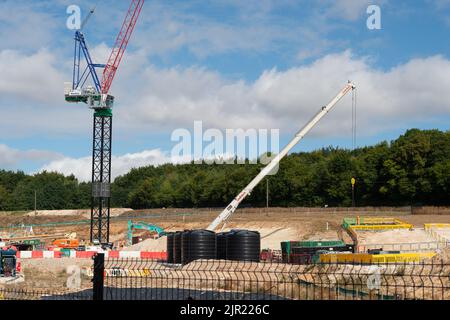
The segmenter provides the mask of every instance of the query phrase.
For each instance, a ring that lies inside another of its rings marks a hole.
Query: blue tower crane
[[[72,83],[65,83],[64,95],[67,102],[76,103],[84,103],[94,110],[92,149],[92,181],[91,208],[91,225],[90,238],[91,242],[109,243],[109,229],[111,194],[112,124],[114,97],[109,94],[110,89],[144,4],[145,0],[130,0],[130,5],[108,60],[106,64],[98,64],[94,63],[89,52],[82,30],[96,9],[94,7],[75,33],[75,46],[73,76]],[[101,82],[96,72],[99,68],[103,69]],[[87,66],[82,70],[83,61],[82,54]],[[88,79],[92,80],[92,85],[87,85]]]

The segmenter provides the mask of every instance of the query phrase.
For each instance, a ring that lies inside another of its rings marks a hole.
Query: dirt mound
[[[438,254],[431,259],[432,264],[433,263],[437,263],[438,264],[443,263],[445,264],[450,263],[450,248],[444,248],[446,249],[438,250]]]
[[[362,244],[380,244],[403,243],[433,242],[435,241],[432,236],[422,229],[415,229],[411,230],[405,229],[393,229],[395,230],[377,231],[358,231],[357,233],[359,242]]]
[[[61,259],[21,259],[22,273],[25,281],[14,285],[14,288],[20,290],[20,289],[45,290],[66,290],[69,277],[79,268],[91,268],[93,261],[89,259],[59,258]],[[92,287],[92,283],[90,277],[81,276],[81,284],[82,288],[88,288]]]
[[[147,239],[141,242],[131,246],[124,248],[123,251],[140,251],[159,252],[166,251],[167,249],[167,236],[166,238],[165,236],[157,239]]]
[[[86,209],[82,210],[38,210],[37,212],[33,211],[26,213],[26,216],[34,217],[55,216],[82,216],[88,218],[90,218],[90,209]],[[110,216],[112,217],[119,216],[127,212],[132,211],[132,209],[124,208],[112,208],[110,211]]]

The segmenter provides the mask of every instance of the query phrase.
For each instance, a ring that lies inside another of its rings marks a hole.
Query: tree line
[[[411,129],[394,141],[381,143],[352,150],[330,147],[310,152],[293,153],[281,161],[277,175],[268,176],[266,181],[257,186],[251,195],[243,202],[241,206],[266,206],[266,183],[269,187],[269,202],[271,206],[352,206],[351,178],[356,177],[355,194],[356,206],[450,205],[450,131]],[[136,209],[170,207],[225,207],[259,172],[264,165],[246,164],[223,165],[193,164],[150,166],[133,169],[128,173],[115,179],[112,185],[112,205],[118,207],[130,207]],[[36,190],[37,209],[73,209],[90,207],[90,183],[81,183],[73,176],[66,176],[51,172],[44,172],[33,175],[2,170],[0,174],[0,210],[32,210],[34,206],[34,194]]]

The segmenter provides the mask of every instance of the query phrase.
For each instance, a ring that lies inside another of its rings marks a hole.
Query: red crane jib
[[[120,32],[117,37],[116,41],[103,73],[102,81],[101,86],[101,94],[108,94],[110,88],[125,51],[128,43],[140,14],[142,8],[145,0],[132,0],[130,7],[124,21]]]

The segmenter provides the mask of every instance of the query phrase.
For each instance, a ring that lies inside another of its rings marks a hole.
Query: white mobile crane
[[[331,111],[336,104],[349,92],[357,88],[350,80],[348,83],[329,104],[323,107],[295,136],[283,150],[277,155],[274,158],[239,194],[221,213],[209,226],[207,229],[213,231],[222,223],[224,224],[222,230],[225,226],[226,222],[235,211],[239,205],[253,190],[276,166],[301,139],[324,117],[327,113]]]

